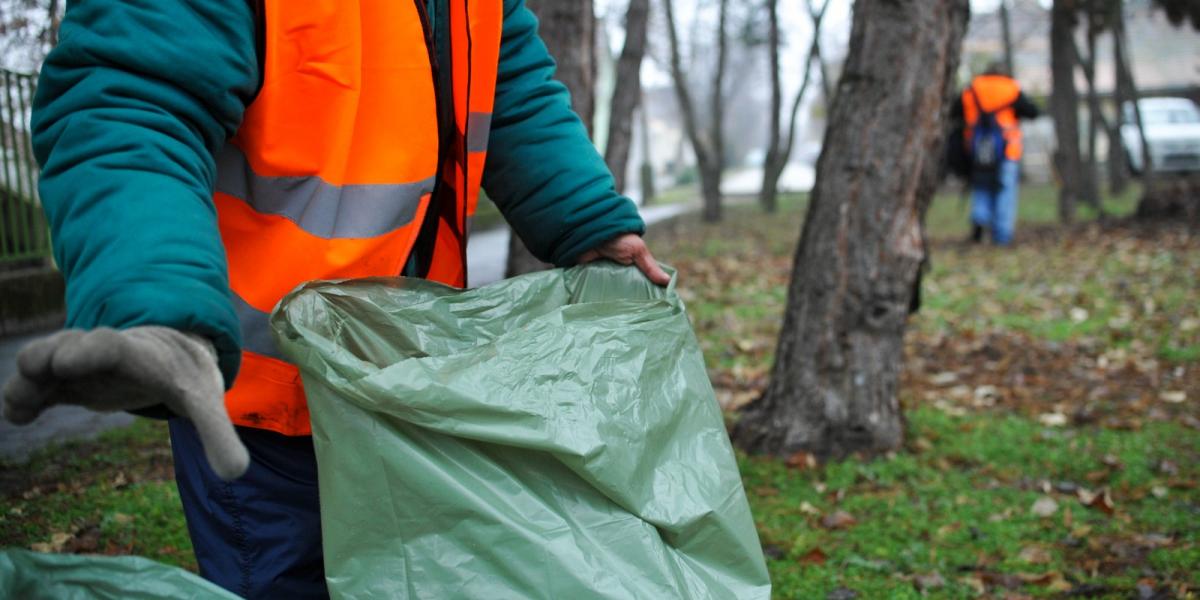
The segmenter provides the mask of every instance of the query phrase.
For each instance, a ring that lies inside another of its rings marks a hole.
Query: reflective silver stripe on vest
[[[484,152],[487,150],[492,118],[492,113],[472,112],[468,116],[467,130],[466,135],[467,152]]]
[[[435,177],[412,183],[337,186],[324,181],[316,176],[262,176],[255,174],[241,149],[228,142],[218,156],[216,191],[241,199],[260,213],[282,216],[292,221],[309,234],[323,238],[370,238],[391,232],[410,223],[414,219],[423,196],[433,192]]]
[[[286,360],[277,347],[270,331],[269,320],[270,314],[259,310],[250,305],[235,292],[232,295],[234,309],[239,319],[242,337],[242,345],[244,350],[280,360]]]

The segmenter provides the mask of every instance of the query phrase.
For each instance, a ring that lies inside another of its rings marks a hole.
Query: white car
[[[1155,171],[1174,172],[1200,171],[1200,110],[1190,99],[1164,97],[1140,99],[1138,103]],[[1144,166],[1142,149],[1132,103],[1126,102],[1124,106],[1124,124],[1121,129],[1121,136],[1132,170],[1140,175]]]

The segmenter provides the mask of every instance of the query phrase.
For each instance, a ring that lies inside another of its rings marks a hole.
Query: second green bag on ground
[[[599,265],[537,273],[467,292],[413,279],[376,279],[306,285],[288,296],[271,320],[283,352],[300,367],[310,407],[318,462],[327,580],[334,598],[483,598],[744,599],[769,598],[770,586],[763,556],[721,416],[682,303],[672,289],[653,286],[633,268]]]

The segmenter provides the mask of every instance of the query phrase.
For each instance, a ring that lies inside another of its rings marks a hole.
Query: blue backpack
[[[1004,107],[991,112],[984,111],[973,88],[969,92],[979,115],[973,127],[969,147],[971,180],[974,185],[998,188],[1000,183],[999,176],[1000,166],[1006,158],[1007,141],[1002,128],[996,118],[996,112]]]

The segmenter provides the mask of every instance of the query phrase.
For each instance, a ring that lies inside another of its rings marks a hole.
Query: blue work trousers
[[[176,479],[197,561],[203,577],[236,594],[249,599],[270,598],[304,599],[329,598],[324,576],[315,456],[311,437],[294,437],[252,428],[236,428],[252,459],[247,473],[231,483],[220,480],[209,466],[196,430],[188,419],[174,418],[169,421]]]
[[[990,230],[993,243],[1000,245],[1010,244],[1014,233],[1017,214],[1019,177],[1019,164],[1012,160],[1005,160],[999,165],[998,186],[974,185],[972,189],[972,201],[971,220],[974,225]]]

